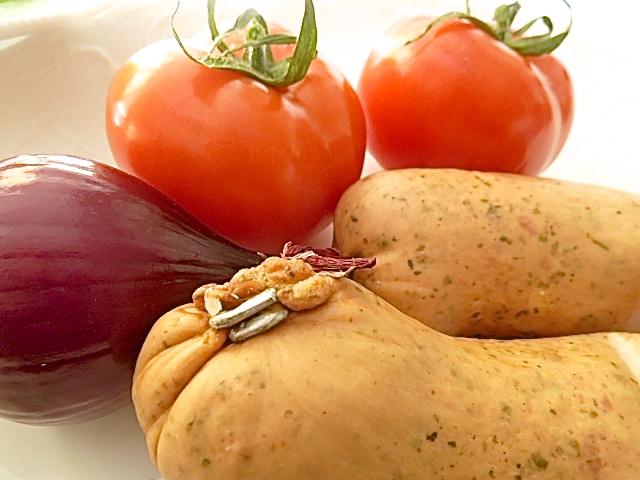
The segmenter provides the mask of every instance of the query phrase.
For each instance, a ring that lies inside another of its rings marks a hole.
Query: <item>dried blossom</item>
[[[331,248],[315,248],[307,246],[296,245],[289,242],[284,247],[281,256],[283,258],[298,258],[303,260],[311,266],[315,272],[338,277],[345,276],[355,269],[363,269],[375,267],[376,259],[371,259],[356,257],[347,257],[342,255],[337,249]]]

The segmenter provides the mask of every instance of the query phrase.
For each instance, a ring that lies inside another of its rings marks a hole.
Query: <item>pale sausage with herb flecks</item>
[[[449,169],[407,169],[378,172],[357,182],[342,197],[335,215],[334,246],[344,254],[376,258],[377,264],[373,269],[354,272],[353,278],[404,312],[443,332],[456,335],[494,337],[519,337],[546,336],[604,331],[640,331],[640,196],[607,188],[528,176]]]

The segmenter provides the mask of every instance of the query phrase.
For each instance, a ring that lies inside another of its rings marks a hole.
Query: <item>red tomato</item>
[[[362,108],[355,91],[339,71],[320,58],[313,59],[306,77],[287,87],[270,87],[242,73],[203,66],[189,59],[172,39],[155,43],[135,54],[119,69],[109,90],[107,110],[107,134],[117,165],[163,192],[217,233],[244,247],[265,253],[278,253],[287,241],[303,244],[329,224],[336,205],[343,191],[361,176],[366,148],[366,128]],[[291,55],[293,45],[273,47],[274,57]]]
[[[393,27],[371,53],[362,71],[358,88],[368,125],[369,150],[383,168],[422,167],[444,167],[521,173],[535,175],[551,164],[565,143],[573,120],[574,104],[571,80],[563,65],[553,55],[529,56],[521,55],[467,19],[453,18],[442,20],[421,36],[433,19],[425,16],[412,18]]]

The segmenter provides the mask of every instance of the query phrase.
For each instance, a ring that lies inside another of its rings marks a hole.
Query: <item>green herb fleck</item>
[[[605,244],[603,242],[599,241],[591,236],[588,232],[587,235],[587,236],[591,241],[593,243],[597,246],[603,249],[608,251],[609,249],[609,247]]]
[[[569,446],[574,452],[577,457],[581,456],[581,450],[580,445],[578,441],[574,439],[570,439],[569,442]]]
[[[492,187],[492,185],[489,181],[484,179],[479,176],[476,175],[475,178],[481,183],[488,187]]]
[[[503,207],[500,205],[498,205],[490,204],[488,208],[487,213],[489,215],[496,215],[499,213],[499,209]]]
[[[548,466],[548,461],[539,453],[536,453],[532,454],[531,459],[536,468],[543,470],[546,470]]]
[[[376,243],[377,247],[381,249],[385,249],[389,246],[389,242],[387,240],[383,239],[380,239],[376,241]]]

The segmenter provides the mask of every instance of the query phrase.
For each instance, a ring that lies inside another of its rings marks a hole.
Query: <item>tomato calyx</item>
[[[411,43],[421,37],[437,24],[452,18],[466,19],[495,38],[520,54],[528,56],[539,56],[550,53],[560,46],[570,32],[572,24],[571,8],[567,0],[562,0],[569,10],[569,23],[566,30],[558,35],[552,36],[554,26],[549,16],[543,16],[533,19],[517,30],[513,30],[513,23],[521,7],[519,2],[499,6],[494,13],[494,27],[470,14],[469,0],[466,4],[466,12],[451,12],[435,19],[419,37],[406,43]],[[526,36],[527,32],[537,23],[542,23],[546,31],[540,35]]]
[[[301,27],[298,36],[283,33],[271,34],[264,18],[255,9],[248,9],[239,16],[233,26],[220,34],[215,19],[215,0],[208,0],[207,4],[209,29],[211,33],[212,45],[209,51],[202,58],[190,53],[180,38],[174,26],[174,20],[180,4],[171,17],[171,29],[174,37],[185,54],[192,60],[209,68],[225,69],[240,72],[258,80],[264,84],[275,87],[287,87],[303,79],[317,53],[317,30],[313,0],[305,0],[305,7]],[[291,56],[275,61],[271,45],[295,44],[295,49]],[[245,36],[244,43],[231,47],[226,42],[227,37],[243,32]]]

